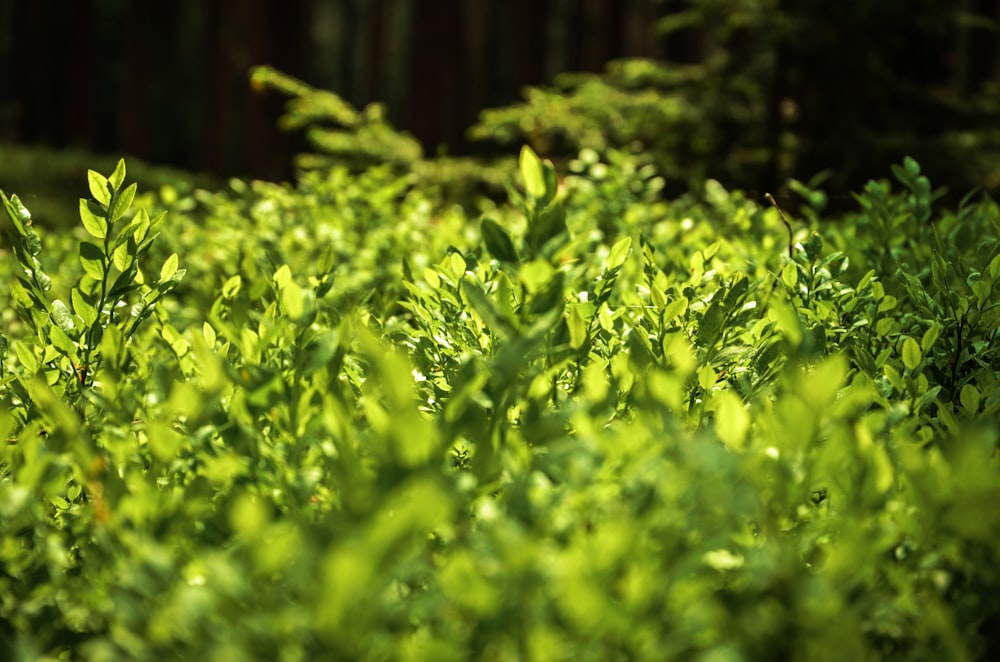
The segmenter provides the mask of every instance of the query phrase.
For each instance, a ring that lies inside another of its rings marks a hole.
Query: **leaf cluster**
[[[82,232],[42,242],[18,198],[5,196],[12,250],[2,268],[18,317],[5,316],[0,384],[0,651],[6,660],[64,656],[82,659],[686,659],[982,659],[997,655],[991,627],[999,616],[997,417],[997,208],[989,199],[943,210],[916,162],[908,160],[858,195],[859,211],[835,223],[813,211],[801,220],[709,181],[695,195],[662,202],[655,167],[626,153],[582,152],[566,173],[525,147],[505,202],[474,218],[389,167],[312,169],[293,186],[253,182],[158,202],[124,185],[124,164],[109,176],[89,174],[92,199],[80,204]]]

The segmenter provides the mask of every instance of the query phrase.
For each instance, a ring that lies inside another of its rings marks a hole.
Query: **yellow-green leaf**
[[[108,179],[114,189],[115,190],[119,190],[123,184],[126,174],[125,162],[124,159],[119,159],[113,172]]]
[[[751,418],[739,396],[729,390],[725,390],[716,394],[715,398],[717,402],[715,410],[715,431],[721,441],[731,448],[738,450],[743,447],[751,424]]]
[[[105,218],[92,211],[90,207],[91,203],[81,198],[79,201],[79,213],[83,226],[88,233],[95,238],[104,239],[107,234],[108,224]]]
[[[52,326],[48,331],[50,343],[67,356],[75,357],[77,352],[77,346],[61,328],[57,326]]]
[[[615,243],[610,250],[606,265],[606,269],[610,271],[622,265],[627,258],[631,249],[631,236],[626,236]]]
[[[273,276],[273,279],[278,289],[283,289],[287,284],[293,280],[291,270],[288,264],[282,264],[276,271]]]
[[[537,199],[541,199],[545,197],[546,191],[545,180],[542,163],[540,159],[530,147],[524,146],[521,151],[519,161],[520,172],[525,184],[526,190],[531,197]]]
[[[574,349],[579,349],[587,339],[588,324],[579,311],[579,306],[574,305],[567,308],[567,314],[566,321],[570,339],[570,346]]]
[[[87,177],[90,192],[94,199],[106,206],[110,203],[111,194],[108,185],[108,179],[96,171],[88,170]]]
[[[170,279],[176,272],[178,267],[178,256],[176,253],[172,253],[165,261],[161,268],[159,282],[162,283],[169,281]]]
[[[704,365],[698,372],[698,380],[700,387],[706,391],[711,391],[715,384],[717,378],[717,374],[711,365]]]
[[[241,288],[242,282],[241,276],[237,274],[232,276],[223,284],[221,292],[224,298],[231,301],[239,292]]]
[[[203,335],[205,339],[209,346],[214,347],[215,343],[216,343],[217,335],[215,330],[207,320],[203,324]]]
[[[14,345],[15,352],[20,363],[24,368],[28,376],[33,375],[38,371],[40,366],[39,362],[29,347],[23,342],[16,342]]]
[[[669,303],[665,308],[663,312],[663,324],[673,321],[673,319],[686,313],[688,307],[689,301],[686,296],[682,295],[681,296]]]
[[[907,337],[903,342],[902,351],[902,355],[904,366],[911,371],[915,370],[920,364],[922,360],[922,353],[919,345],[916,340],[911,337]]]
[[[280,291],[280,304],[283,311],[287,316],[293,320],[298,320],[304,316],[305,308],[302,290],[294,280],[289,280]]]
[[[120,219],[126,213],[133,201],[137,188],[137,184],[133,183],[118,194],[110,211],[110,221],[113,223]]]
[[[941,325],[936,321],[931,324],[931,325],[925,332],[922,337],[920,345],[923,352],[928,352],[933,347],[939,336],[941,329]]]
[[[786,286],[793,290],[796,286],[798,281],[798,271],[796,265],[793,263],[787,263],[782,271],[781,277]]]
[[[95,307],[86,300],[79,289],[74,288],[71,292],[71,301],[75,314],[81,318],[86,326],[92,326],[98,317]]]
[[[979,409],[981,398],[980,390],[972,384],[965,384],[960,391],[960,401],[963,407],[971,414],[977,413]]]

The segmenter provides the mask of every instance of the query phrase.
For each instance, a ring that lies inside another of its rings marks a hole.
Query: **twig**
[[[774,198],[770,193],[765,193],[766,198],[774,208],[778,211],[779,215],[787,230],[789,235],[788,246],[788,254],[790,258],[794,258],[793,243],[793,229],[788,219]]]

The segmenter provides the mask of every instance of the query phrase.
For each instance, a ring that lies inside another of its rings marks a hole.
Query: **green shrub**
[[[0,381],[0,642],[4,659],[800,659],[988,659],[998,653],[991,635],[1000,614],[997,497],[997,246],[996,205],[988,200],[942,211],[914,161],[894,169],[901,189],[876,181],[858,196],[860,211],[835,223],[810,211],[802,221],[709,181],[691,196],[663,202],[656,168],[622,152],[582,152],[562,178],[530,149],[522,150],[508,202],[474,218],[387,165],[352,174],[344,167],[311,168],[296,185],[232,182],[228,191],[154,197],[124,185],[124,164],[107,177],[89,174],[94,200],[80,204],[84,233],[38,238],[17,198],[4,196],[12,248],[2,268],[18,318],[6,313]]]
[[[630,59],[611,62],[603,74],[560,74],[551,86],[526,88],[524,102],[482,112],[478,123],[468,131],[471,139],[506,144],[526,142],[539,152],[562,158],[585,149],[605,154],[610,150],[626,150],[644,154],[667,179],[674,194],[702,185],[713,171],[714,176],[746,182],[761,171],[772,157],[759,133],[764,121],[763,89],[745,78],[722,73],[731,67],[727,58],[713,58],[702,64],[688,65],[643,59]]]

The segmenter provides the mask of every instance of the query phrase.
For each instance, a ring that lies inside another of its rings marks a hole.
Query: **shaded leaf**
[[[99,248],[95,245],[88,242],[84,242],[79,245],[80,262],[85,273],[92,278],[99,281],[105,277],[105,257]]]
[[[481,225],[481,230],[484,242],[489,253],[495,258],[500,261],[515,264],[519,261],[515,247],[510,237],[504,229],[496,222],[489,218],[483,218]]]
[[[108,224],[107,220],[100,214],[95,212],[92,208],[93,203],[81,198],[79,201],[79,214],[83,225],[87,232],[92,236],[99,239],[103,239],[107,236]]]

